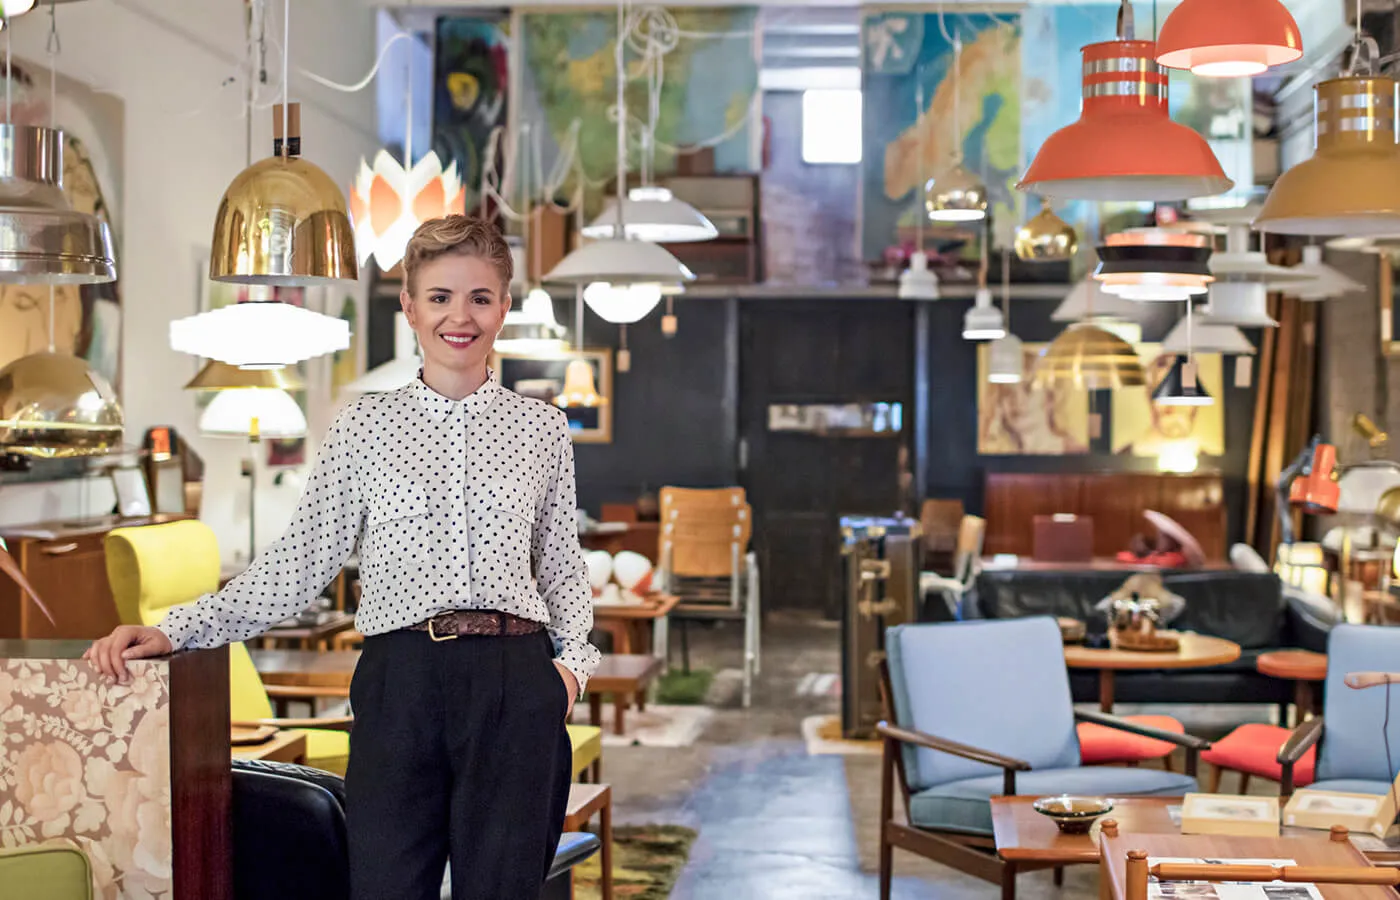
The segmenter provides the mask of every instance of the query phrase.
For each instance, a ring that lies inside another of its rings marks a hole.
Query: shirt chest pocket
[[[383,486],[372,495],[367,518],[367,534],[374,556],[386,559],[412,559],[417,557],[428,537],[428,530],[433,511],[425,492],[414,486]]]

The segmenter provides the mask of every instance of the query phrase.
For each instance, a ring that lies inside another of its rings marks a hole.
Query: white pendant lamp
[[[1105,292],[1097,281],[1090,277],[1078,282],[1052,314],[1051,321],[1069,323],[1084,322],[1092,325],[1115,336],[1129,344],[1136,345],[1142,342],[1141,319],[1148,313],[1143,305]]]
[[[989,348],[989,365],[988,382],[998,384],[1012,384],[1021,382],[1023,377],[1023,342],[1013,334],[1008,332],[1004,337],[992,341]]]
[[[969,309],[965,317],[962,335],[964,339],[974,341],[995,340],[1005,337],[1006,333],[1004,318],[1002,312],[994,306],[990,290],[985,287],[977,289],[974,306]]]
[[[348,348],[350,341],[349,322],[276,300],[250,300],[173,321],[170,326],[170,345],[177,351],[224,362],[244,368],[277,368]]]
[[[1226,251],[1212,253],[1209,262],[1209,269],[1218,284],[1226,282],[1255,282],[1270,288],[1287,288],[1293,285],[1303,285],[1314,277],[1298,267],[1284,267],[1271,264],[1264,253],[1250,248],[1250,230],[1247,224],[1230,223],[1226,232]]]
[[[548,353],[563,352],[568,349],[568,343],[562,339],[565,329],[555,318],[552,298],[541,288],[535,288],[529,291],[521,305],[507,312],[504,326],[494,345],[499,351],[517,353]]]
[[[1363,291],[1365,286],[1325,263],[1323,259],[1323,247],[1316,245],[1308,245],[1303,248],[1302,262],[1293,269],[1301,270],[1309,276],[1311,280],[1295,287],[1287,287],[1287,293],[1306,301],[1317,301]]]
[[[251,434],[261,438],[296,438],[305,436],[307,429],[305,416],[298,404],[286,391],[273,388],[237,388],[218,392],[200,417],[199,431],[207,436],[249,439]]]
[[[898,299],[919,300],[936,300],[940,298],[938,276],[928,268],[928,257],[924,248],[924,210],[920,209],[915,215],[916,245],[908,266],[901,274],[898,289]],[[916,71],[916,114],[914,119],[917,141],[917,156],[915,170],[921,172],[924,164],[923,128],[920,119],[924,115],[923,70],[921,64]],[[916,184],[915,191],[920,190]]]
[[[650,185],[631,188],[622,204],[622,219],[625,236],[631,239],[663,243],[699,242],[711,240],[718,236],[718,230],[710,220],[688,203],[675,197],[671,190],[658,186]],[[618,200],[612,200],[600,216],[581,230],[583,236],[594,239],[611,237],[618,233]]]
[[[394,326],[394,358],[370,370],[345,386],[344,391],[358,394],[391,392],[407,385],[417,378],[422,366],[422,361],[416,336],[404,313],[400,311],[395,313]]]
[[[1196,322],[1188,322],[1187,316],[1183,316],[1164,339],[1162,343],[1162,352],[1184,356],[1193,353],[1216,353],[1229,356],[1253,356],[1258,352],[1254,346],[1236,325],[1202,323],[1197,316]]]
[[[374,157],[372,167],[362,159],[357,177],[349,196],[349,213],[354,226],[355,243],[360,266],[374,259],[381,271],[389,271],[401,261],[408,241],[419,225],[426,220],[465,211],[466,193],[454,160],[444,169],[438,155],[432,150],[408,168],[382,149]],[[411,144],[405,143],[405,159],[411,159]]]
[[[1264,284],[1255,282],[1228,282],[1212,285],[1209,292],[1209,300],[1203,311],[1202,323],[1212,325],[1232,325],[1240,327],[1274,328],[1279,324],[1267,313],[1267,289]]]

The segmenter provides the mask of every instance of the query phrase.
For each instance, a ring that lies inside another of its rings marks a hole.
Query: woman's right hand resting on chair
[[[125,664],[127,660],[161,656],[173,653],[173,647],[168,637],[158,628],[151,626],[120,625],[109,635],[96,641],[84,652],[83,657],[91,663],[104,675],[122,684],[126,684],[130,677]]]

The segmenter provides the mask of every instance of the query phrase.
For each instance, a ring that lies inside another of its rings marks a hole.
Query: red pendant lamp
[[[1158,34],[1156,61],[1164,67],[1186,70],[1203,77],[1240,77],[1257,75],[1270,68],[1298,60],[1303,54],[1301,35],[1295,19],[1279,0],[1184,0],[1166,18]]]
[[[1083,95],[1081,119],[1053,133],[1041,147],[1017,188],[1028,193],[1068,200],[1113,201],[1175,201],[1222,193],[1233,186],[1205,139],[1191,129],[1171,120],[1168,110],[1168,77],[1155,60],[1154,42],[1122,39],[1083,46]]]

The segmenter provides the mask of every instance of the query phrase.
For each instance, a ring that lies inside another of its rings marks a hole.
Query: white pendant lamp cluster
[[[1225,252],[1214,254],[1210,260],[1210,268],[1217,280],[1210,286],[1208,302],[1202,317],[1204,324],[1275,328],[1279,324],[1267,312],[1267,292],[1272,289],[1308,283],[1310,276],[1300,270],[1270,264],[1264,253],[1250,250],[1250,234],[1247,226],[1235,223],[1228,226]]]
[[[621,203],[622,215],[618,212],[618,200],[611,201],[602,214],[580,232],[590,239],[608,238],[617,234],[620,225],[626,237],[636,240],[664,243],[700,242],[712,240],[718,236],[718,230],[710,220],[688,203],[676,198],[670,190],[659,186],[649,185],[632,188]]]
[[[1184,315],[1162,341],[1162,352],[1179,355],[1186,355],[1194,352],[1213,353],[1229,356],[1252,356],[1257,353],[1256,348],[1236,325],[1204,323],[1198,320],[1192,324]]]
[[[1292,268],[1305,274],[1311,279],[1307,282],[1289,289],[1288,293],[1305,301],[1318,301],[1363,291],[1365,286],[1323,262],[1323,247],[1316,245],[1308,245],[1303,248],[1301,264]]]

